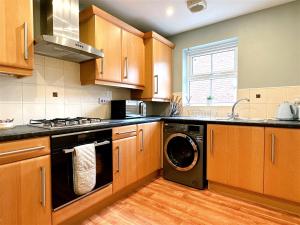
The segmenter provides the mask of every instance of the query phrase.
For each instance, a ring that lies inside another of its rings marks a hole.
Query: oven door
[[[96,151],[96,185],[92,191],[84,195],[79,196],[74,193],[73,188],[73,177],[72,156],[72,152],[66,153],[62,149],[57,151],[57,150],[51,153],[52,166],[51,170],[52,174],[52,206],[55,211],[74,201],[84,197],[112,183],[112,147],[111,140],[103,140],[105,144],[95,147]]]

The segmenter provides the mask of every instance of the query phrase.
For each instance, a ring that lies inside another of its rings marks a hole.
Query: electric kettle
[[[277,114],[277,119],[282,120],[297,120],[298,118],[298,107],[294,104],[292,104],[288,102],[284,102],[279,105],[279,106]]]

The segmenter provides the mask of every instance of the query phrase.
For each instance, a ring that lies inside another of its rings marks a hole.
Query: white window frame
[[[210,43],[205,45],[198,46],[191,48],[183,50],[183,57],[185,57],[183,61],[186,65],[182,66],[185,73],[184,80],[184,85],[183,96],[187,96],[184,99],[184,105],[187,106],[228,106],[233,104],[233,102],[231,103],[201,104],[189,104],[188,99],[190,96],[190,88],[189,81],[210,80],[226,78],[236,78],[238,84],[238,38],[233,38],[217,42]],[[199,77],[195,77],[191,78],[192,70],[192,59],[197,56],[209,54],[210,55],[216,53],[224,52],[231,50],[235,50],[235,57],[234,74],[231,72],[213,73],[212,66],[213,66],[211,62],[211,69],[212,73],[205,75],[199,75]],[[212,94],[212,87],[210,87],[210,97]],[[212,85],[212,82],[209,83]],[[234,94],[237,96],[237,93]]]

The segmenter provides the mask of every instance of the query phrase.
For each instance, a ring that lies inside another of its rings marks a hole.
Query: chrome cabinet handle
[[[120,132],[116,132],[117,135],[120,135],[129,134],[137,131],[133,130],[132,131]]]
[[[213,153],[214,151],[213,147],[214,143],[214,131],[212,128],[210,131],[210,152]]]
[[[143,151],[144,149],[144,134],[143,129],[140,129],[141,134],[141,138],[140,151]]]
[[[41,204],[44,209],[46,206],[46,171],[45,167],[40,167],[41,181]]]
[[[154,79],[156,80],[155,83],[154,94],[158,94],[158,78],[159,80],[158,75],[154,75]]]
[[[106,140],[102,142],[94,142],[94,145],[95,147],[107,145],[111,143],[109,140]],[[63,149],[63,152],[66,154],[74,152],[74,148],[69,148],[71,149]]]
[[[118,151],[118,169],[116,171],[118,174],[120,171],[120,163],[121,165],[120,158],[120,150],[121,150],[120,146],[117,147]]]
[[[125,57],[125,61],[124,72],[124,79],[127,79],[128,77],[128,57]]]
[[[7,156],[9,155],[21,153],[33,151],[40,150],[45,148],[45,146],[37,146],[35,147],[27,148],[16,150],[11,151],[7,152],[0,153],[0,156]]]
[[[100,73],[102,78],[103,78],[104,70],[104,58],[105,57],[101,58],[101,62],[100,67],[101,68]],[[101,50],[104,54],[104,50],[102,49]]]
[[[272,164],[275,164],[275,135],[273,134],[271,134],[271,160]]]
[[[26,21],[24,24],[24,59],[27,60],[28,60],[28,24]]]

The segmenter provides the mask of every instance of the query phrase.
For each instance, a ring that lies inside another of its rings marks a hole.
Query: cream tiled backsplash
[[[276,114],[279,104],[284,101],[288,101],[293,102],[298,99],[300,101],[300,86],[284,86],[280,87],[253,88],[245,89],[238,89],[238,99],[243,98],[250,98],[250,103],[241,103],[237,106],[236,111],[240,117],[251,118],[271,119],[276,117]],[[228,115],[231,111],[231,107],[211,106],[200,107],[192,106],[185,106],[182,113],[185,116],[215,117],[224,117]],[[176,95],[181,95],[181,93],[173,93]]]
[[[16,124],[27,124],[30,119],[38,119],[49,118],[66,117],[85,116],[106,118],[110,118],[110,104],[98,104],[98,98],[102,96],[109,96],[113,99],[130,99],[130,91],[126,89],[105,87],[93,85],[89,86],[81,86],[80,81],[80,66],[79,64],[56,59],[37,55],[35,55],[35,62],[33,76],[20,79],[3,75],[0,76],[0,119],[10,118],[14,118]],[[57,92],[59,97],[53,97],[53,92]]]

